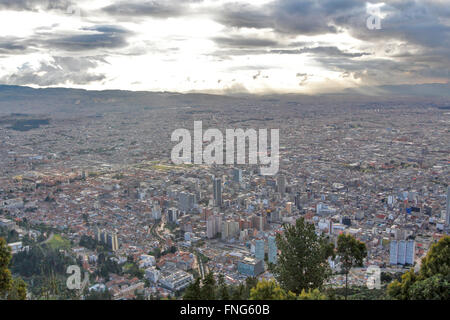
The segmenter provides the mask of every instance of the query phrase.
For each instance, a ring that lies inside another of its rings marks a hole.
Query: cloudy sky
[[[188,92],[193,91],[220,93],[243,92],[261,93],[280,92],[316,93],[333,91],[342,88],[392,84],[447,83],[450,78],[450,0],[389,0],[371,3],[359,0],[178,0],[130,1],[94,0],[81,1],[61,0],[0,0],[0,84],[27,85],[37,87],[59,86],[92,89],[115,89]],[[380,29],[368,28],[367,24],[376,26],[375,13],[380,19]]]

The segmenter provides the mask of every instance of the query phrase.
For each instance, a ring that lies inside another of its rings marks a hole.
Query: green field
[[[70,249],[71,245],[69,240],[62,238],[62,236],[57,234],[55,234],[51,240],[46,243],[50,248],[58,250],[61,249]]]

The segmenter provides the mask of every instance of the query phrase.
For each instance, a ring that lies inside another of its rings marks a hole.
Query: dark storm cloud
[[[73,2],[68,0],[0,0],[0,9],[4,9],[20,11],[27,11],[48,10],[66,10],[69,6],[73,4]]]
[[[381,7],[381,13],[387,13],[387,17],[381,20],[382,30],[371,30],[367,28],[366,22],[369,15],[366,9],[366,2],[358,0],[278,0],[259,7],[241,4],[225,4],[215,18],[218,22],[230,27],[239,28],[254,28],[258,29],[269,28],[279,33],[297,35],[314,35],[328,33],[337,33],[343,30],[347,30],[354,36],[362,40],[375,41],[384,41],[388,39],[396,39],[408,41],[426,46],[432,46],[449,45],[449,36],[450,26],[443,24],[443,19],[449,19],[450,13],[450,6],[438,2],[426,1],[413,1],[385,0],[386,5]]]
[[[242,27],[262,29],[263,28],[270,28],[278,32],[288,34],[299,34],[312,35],[326,33],[336,33],[337,29],[332,24],[333,20],[332,17],[342,12],[348,12],[358,7],[364,6],[364,3],[354,0],[329,0],[325,1],[305,0],[283,0],[272,2],[262,7],[240,4],[228,4],[223,6],[222,13],[218,14],[216,20],[220,23],[232,27],[242,28]]]
[[[80,58],[66,57],[53,57],[53,62],[43,62],[37,69],[26,63],[24,64],[17,69],[15,73],[0,78],[1,83],[20,85],[27,85],[32,84],[41,86],[62,85],[70,83],[79,85],[88,84],[95,81],[99,81],[105,79],[105,75],[91,73],[89,70],[97,67],[99,62],[102,61],[102,57],[84,57]]]
[[[316,56],[339,57],[347,57],[351,58],[360,57],[365,55],[369,55],[369,53],[359,52],[355,53],[345,52],[336,47],[332,46],[321,46],[317,47],[311,47],[299,49],[295,50],[296,49],[291,49],[271,50],[270,53],[285,54],[297,54],[310,53]]]
[[[380,11],[383,16],[380,30],[370,30],[366,24],[369,16],[365,1],[353,0],[277,0],[262,6],[231,4],[222,6],[222,11],[215,16],[216,21],[230,28],[235,33],[238,28],[270,29],[281,38],[302,35],[318,35],[328,33],[340,33],[346,31],[355,38],[372,43],[374,48],[382,48],[388,43],[400,44],[400,42],[408,44],[408,50],[413,50],[414,54],[407,52],[396,54],[385,53],[390,59],[378,59],[375,55],[363,52],[344,52],[336,46],[322,46],[312,47],[304,43],[292,43],[286,47],[279,46],[268,51],[262,50],[258,53],[295,54],[309,53],[326,67],[365,79],[386,81],[410,79],[414,76],[422,77],[443,77],[449,79],[450,41],[450,6],[443,1],[384,0],[385,5],[380,7]],[[352,59],[368,55],[367,59],[361,60]],[[292,49],[299,45],[300,49]]]
[[[40,29],[32,36],[27,38],[11,37],[0,37],[0,54],[25,54],[33,51],[44,50],[56,50],[72,52],[81,51],[79,52],[101,49],[113,49],[122,48],[127,46],[127,37],[133,34],[128,30],[118,26],[110,25],[99,25],[97,26],[81,28],[76,32],[69,33],[52,31],[52,28],[48,29]]]
[[[347,77],[351,77],[355,79],[359,79],[366,83],[391,84],[396,84],[423,78],[450,78],[449,65],[449,58],[445,62],[441,59],[433,60],[433,56],[420,56],[397,60],[374,58],[363,61],[357,61],[353,59],[345,57],[319,57],[315,59],[328,70],[340,72]]]
[[[27,46],[23,41],[22,39],[15,37],[0,37],[0,54],[22,54],[27,52]]]
[[[381,21],[381,29],[377,30],[370,30],[364,27],[367,15],[364,15],[365,11],[361,8],[360,13],[346,16],[342,16],[335,18],[335,22],[348,30],[352,36],[366,41],[381,42],[392,39],[399,40],[426,47],[450,47],[450,27],[442,22],[450,16],[450,9],[436,2],[416,1],[386,1],[386,5],[381,7],[380,12],[387,15]]]
[[[218,22],[228,26],[242,28],[242,27],[253,28],[274,28],[273,19],[268,11],[258,7],[247,4],[237,3],[228,3],[223,6],[220,11],[215,14],[215,18]]]
[[[52,36],[42,41],[42,42],[53,48],[61,49],[67,51],[82,51],[100,49],[115,49],[127,46],[127,36],[131,34],[130,32],[123,28],[116,26],[104,25],[87,28],[83,28],[80,33],[68,35],[62,34],[63,35]]]
[[[148,16],[158,18],[164,18],[182,16],[188,13],[190,3],[202,2],[202,0],[189,0],[185,1],[165,0],[151,1],[121,1],[102,8],[102,11],[108,14],[116,16]]]

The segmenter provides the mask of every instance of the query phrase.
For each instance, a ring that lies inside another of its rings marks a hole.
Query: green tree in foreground
[[[348,281],[348,275],[352,267],[362,266],[363,260],[367,255],[367,250],[365,244],[356,239],[350,235],[340,234],[337,241],[337,254],[340,258],[342,272],[345,274],[345,299],[347,299]]]
[[[404,300],[450,300],[450,237],[446,236],[436,243],[432,245],[426,257],[422,259],[422,263],[418,274],[412,269],[401,276],[401,281],[396,280],[388,286],[388,296],[393,299]]]
[[[183,295],[183,300],[215,300],[217,295],[216,294],[216,282],[213,273],[209,272],[203,280],[197,279],[187,287]]]
[[[11,258],[11,249],[7,244],[4,238],[0,238],[0,298],[5,297],[12,287],[12,278],[10,270],[8,268]]]
[[[331,274],[327,259],[333,255],[333,245],[329,243],[325,237],[317,235],[313,224],[307,223],[303,218],[299,218],[294,225],[284,225],[285,231],[283,235],[278,234],[276,240],[277,246],[281,253],[278,258],[278,265],[270,265],[270,269],[273,273],[276,279],[281,285],[284,290],[293,292],[299,294],[304,290],[321,288],[324,282]]]
[[[223,274],[219,274],[218,279],[218,285],[219,289],[218,296],[220,299],[221,300],[229,300],[230,298],[229,289],[225,282],[225,279]]]
[[[19,300],[26,300],[26,286],[25,282],[21,279],[13,279],[11,272],[8,268],[11,260],[11,250],[4,238],[0,238],[0,299]]]
[[[280,287],[274,280],[262,280],[257,283],[256,287],[252,288],[250,292],[250,300],[323,300],[327,299],[326,295],[321,293],[318,289],[309,289],[308,291],[304,290],[298,295],[297,295],[291,291],[287,292]]]
[[[218,275],[217,285],[212,272],[209,272],[202,281],[199,277],[186,288],[183,294],[183,299],[186,300],[237,300],[248,300],[250,296],[250,292],[258,283],[257,279],[253,277],[248,277],[245,282],[238,285],[227,285],[222,274]]]
[[[290,299],[291,300],[296,299],[296,295],[292,292],[287,292],[282,289],[274,280],[262,280],[257,283],[256,287],[252,288],[250,292],[250,300],[286,300]]]
[[[194,282],[187,286],[183,296],[184,301],[185,300],[199,300],[201,295],[201,283],[200,278],[197,278]]]
[[[27,292],[27,287],[25,282],[20,278],[14,278],[12,282],[12,287],[8,295],[7,299],[10,300],[26,300]]]
[[[206,300],[215,300],[216,298],[216,282],[214,278],[214,274],[210,271],[205,277],[202,282],[201,293],[201,299]]]
[[[322,293],[317,289],[309,289],[307,293],[304,289],[298,296],[297,299],[300,300],[326,300],[328,299],[326,295]]]

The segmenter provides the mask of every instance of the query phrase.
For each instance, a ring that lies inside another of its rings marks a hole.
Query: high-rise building
[[[277,252],[276,237],[274,236],[269,236],[268,239],[268,259],[269,263],[276,264],[277,262]]]
[[[259,239],[255,241],[255,258],[258,260],[264,260],[265,256],[265,243],[264,239]]]
[[[161,218],[161,207],[157,204],[153,206],[152,211],[152,216],[154,220],[160,220]]]
[[[406,265],[413,265],[415,256],[415,240],[402,240],[398,241],[393,239],[390,244],[390,265],[395,265],[399,264],[402,265],[408,264]]]
[[[189,210],[193,209],[196,203],[196,198],[195,194],[186,192],[180,192],[179,195],[179,210],[185,213],[191,211]]]
[[[96,239],[98,242],[101,242],[101,232],[100,228],[96,227],[95,231]]]
[[[207,219],[206,223],[207,237],[210,239],[215,237],[217,233],[215,227],[215,221],[214,216],[209,216]]]
[[[229,235],[229,225],[227,221],[223,221],[222,223],[221,232],[221,236],[222,240],[224,240],[228,239]]]
[[[402,240],[398,241],[398,247],[397,264],[404,265],[406,262],[406,242]]]
[[[398,249],[398,244],[396,240],[390,242],[390,256],[389,260],[391,265],[397,265]]]
[[[222,240],[226,240],[230,239],[234,237],[239,237],[240,232],[239,221],[227,220],[226,221],[222,221],[221,226],[221,236]]]
[[[412,265],[414,264],[415,252],[415,242],[416,241],[410,240],[406,242],[406,249],[405,260],[405,264]]]
[[[109,248],[113,251],[117,251],[119,247],[117,235],[116,233],[108,233],[107,236],[107,244]]]
[[[215,206],[220,207],[222,206],[222,180],[219,178],[215,178],[213,181],[213,188],[214,204]]]
[[[238,262],[237,268],[239,273],[249,276],[257,276],[262,273],[264,272],[264,262],[261,260],[254,259],[249,257],[245,257],[245,258]]]
[[[260,231],[264,231],[266,226],[267,220],[265,216],[258,214],[260,215],[254,215],[252,218],[252,227]]]
[[[99,242],[106,244],[108,248],[109,248],[113,251],[117,251],[119,248],[118,238],[116,233],[114,232],[108,232],[104,230],[100,230],[98,227],[95,229],[96,235],[96,240]]]
[[[167,212],[167,218],[169,223],[176,223],[178,219],[178,209],[174,208],[169,208]]]
[[[239,183],[243,182],[242,181],[242,170],[237,168],[233,169],[233,181]]]
[[[294,198],[294,201],[295,207],[299,210],[303,209],[302,208],[301,203],[301,194],[299,193],[297,193]]]
[[[283,196],[284,196],[286,188],[285,182],[285,178],[284,175],[279,175],[277,181],[277,191]]]

